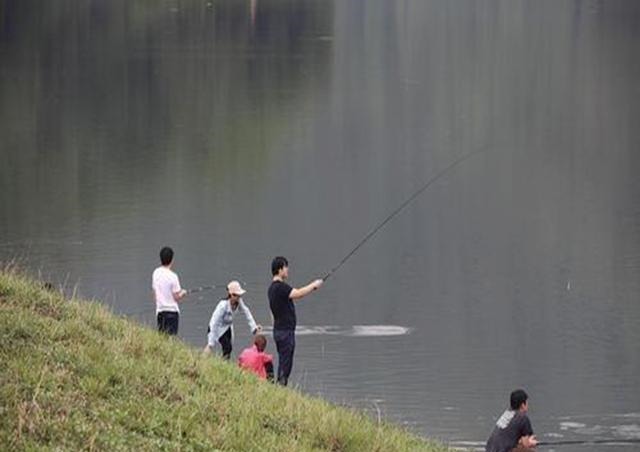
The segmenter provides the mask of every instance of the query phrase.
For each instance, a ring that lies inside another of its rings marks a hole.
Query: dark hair
[[[254,338],[254,343],[259,351],[261,352],[265,350],[267,344],[267,340],[265,336],[261,334],[256,334]]]
[[[519,389],[512,392],[510,396],[510,405],[512,410],[518,410],[521,406],[523,404],[528,401],[528,396],[524,390]]]
[[[277,275],[282,268],[287,267],[288,267],[288,262],[286,258],[281,256],[276,256],[272,261],[271,268],[272,274],[273,276]]]
[[[174,253],[172,249],[169,247],[163,247],[160,252],[160,257],[161,263],[164,267],[168,265],[172,262]]]

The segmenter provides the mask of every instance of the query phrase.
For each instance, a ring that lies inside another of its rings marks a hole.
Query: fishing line
[[[582,440],[575,440],[553,441],[540,441],[536,444],[539,446],[550,446],[573,445],[599,445],[597,444],[605,445],[628,444],[640,444],[640,438],[635,439],[604,439]]]
[[[396,209],[370,231],[346,256],[321,279],[325,281],[331,276],[371,238],[382,228],[396,216],[414,200],[426,190],[435,182],[466,160],[477,154],[485,151],[486,147],[480,149],[463,155],[450,164],[430,179],[421,187],[415,192]]]
[[[200,286],[195,288],[190,289],[186,289],[188,295],[205,291],[213,290],[221,288],[226,288],[228,284],[213,284],[211,285]],[[260,285],[258,284],[250,283],[246,281],[241,279],[235,280],[240,283],[242,287],[246,289],[255,286]]]
[[[215,284],[213,285],[205,286],[201,286],[191,289],[187,289],[186,291],[187,295],[198,293],[205,291],[212,290],[222,287],[224,286],[219,284]]]
[[[123,312],[122,314],[126,316],[136,316],[144,314],[151,312],[155,312],[155,302],[153,302],[153,305],[138,310]],[[199,293],[205,291],[213,290],[217,288],[223,287],[223,285],[211,285],[209,286],[202,286],[191,289],[186,289],[188,295]],[[189,306],[197,306],[201,305],[205,301],[210,301],[206,299],[200,298],[199,299],[188,301]]]
[[[188,295],[196,294],[201,292],[213,290],[227,287],[227,284],[214,284],[210,285],[199,286],[194,288],[189,289],[185,289]],[[149,308],[144,308],[144,309],[127,312],[122,313],[127,316],[135,316],[143,314],[149,312]],[[189,306],[200,305],[209,300],[204,299],[200,298],[192,301],[188,301]],[[243,280],[238,280],[244,288],[250,287],[249,283]]]

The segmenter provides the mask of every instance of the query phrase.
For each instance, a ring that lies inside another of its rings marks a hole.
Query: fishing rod
[[[325,281],[330,277],[371,238],[381,229],[434,183],[466,160],[479,153],[483,152],[488,148],[484,147],[475,151],[463,155],[454,161],[430,179],[421,187],[416,191],[396,209],[370,231],[346,256],[321,279]]]
[[[210,285],[199,286],[194,288],[189,289],[185,289],[187,295],[190,295],[206,291],[213,290],[221,288],[226,288],[227,284],[214,284]],[[147,308],[130,312],[125,312],[124,315],[130,316],[134,316],[142,314],[148,312]],[[189,305],[201,305],[201,300],[189,301]],[[249,287],[249,284],[245,281],[239,280],[243,287]]]
[[[540,441],[536,444],[539,446],[550,446],[573,445],[605,445],[628,444],[640,444],[640,438],[633,439],[603,439],[581,440],[573,440],[551,441]]]
[[[185,289],[188,295],[199,293],[205,291],[214,290],[217,288],[223,287],[223,285],[211,285],[207,286],[200,286],[195,288],[189,289]],[[150,312],[151,312],[151,307],[146,307],[142,309],[122,313],[127,316],[136,316]],[[198,299],[199,300],[190,301],[188,305],[198,305],[202,304],[202,300]]]

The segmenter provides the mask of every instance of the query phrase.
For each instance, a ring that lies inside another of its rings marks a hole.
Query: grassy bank
[[[150,329],[114,315],[97,303],[64,299],[60,294],[42,289],[40,284],[13,272],[0,272],[0,442],[5,450],[87,450],[172,450],[297,451],[312,450],[351,451],[444,451],[444,447],[428,443],[393,426],[377,423],[361,414],[263,382],[218,359],[207,358],[180,341],[163,337]]]

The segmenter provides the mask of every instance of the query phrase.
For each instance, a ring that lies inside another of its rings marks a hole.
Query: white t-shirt
[[[182,291],[177,274],[168,268],[163,266],[160,266],[154,270],[152,277],[152,288],[154,292],[156,304],[156,313],[163,312],[180,312],[178,305],[172,294]]]

